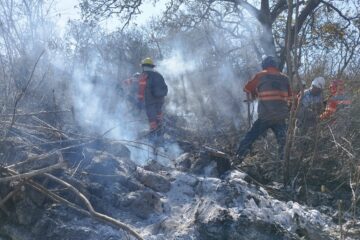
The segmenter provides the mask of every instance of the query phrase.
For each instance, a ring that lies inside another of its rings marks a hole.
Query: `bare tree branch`
[[[10,126],[9,127],[10,130],[13,125],[14,125],[16,118],[15,119],[16,113],[17,106],[19,102],[22,98],[26,92],[33,78],[33,75],[37,66],[37,65],[40,60],[42,56],[45,52],[45,50],[43,50],[38,57],[34,65],[31,73],[25,86],[22,90],[20,94],[17,97],[14,104],[13,114]]]
[[[349,25],[350,27],[351,22],[350,18],[346,17],[341,11],[332,4],[329,2],[322,0],[321,0],[321,4],[322,3],[328,7],[332,9],[338,13],[338,15],[348,22],[348,23],[344,28],[344,29],[348,27]]]
[[[216,0],[219,2],[227,2],[234,3],[234,4],[242,7],[246,10],[252,15],[258,19],[261,14],[260,10],[255,7],[255,6],[251,4],[247,1],[243,0]]]
[[[291,28],[289,33],[287,34],[290,34],[289,39],[288,46],[285,48],[284,46],[280,52],[280,59],[281,61],[280,66],[281,70],[284,67],[285,63],[285,58],[287,51],[286,53],[287,50],[292,48],[294,43],[295,37],[296,32],[300,30],[308,16],[312,14],[315,9],[320,5],[321,1],[322,0],[310,0],[304,8],[299,14],[299,15],[297,19],[296,25],[291,26],[287,26]]]
[[[278,0],[274,7],[273,8],[271,12],[271,19],[273,23],[275,20],[279,15],[279,14],[287,9],[288,9],[287,2],[287,0]]]

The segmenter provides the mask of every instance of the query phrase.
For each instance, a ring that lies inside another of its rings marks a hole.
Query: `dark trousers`
[[[153,103],[145,106],[146,112],[148,119],[150,127],[149,140],[155,145],[159,145],[163,144],[163,128],[162,124],[163,118],[162,108],[163,104],[162,102],[158,103]]]
[[[153,103],[145,106],[146,112],[148,119],[150,127],[150,130],[155,130],[162,125],[162,109],[163,103],[161,102],[159,103]]]
[[[243,159],[248,153],[252,145],[260,136],[266,134],[267,129],[271,129],[274,133],[276,137],[279,147],[279,155],[281,160],[283,157],[283,153],[286,140],[286,133],[287,129],[286,125],[285,120],[267,120],[257,119],[254,123],[252,127],[247,133],[240,143],[237,153],[238,157],[242,162]]]

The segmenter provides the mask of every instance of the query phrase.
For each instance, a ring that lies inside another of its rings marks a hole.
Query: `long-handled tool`
[[[252,100],[250,96],[250,93],[246,93],[246,97],[247,99],[243,101],[247,103],[247,109],[248,125],[249,129],[250,129],[252,125],[252,121],[251,106]]]

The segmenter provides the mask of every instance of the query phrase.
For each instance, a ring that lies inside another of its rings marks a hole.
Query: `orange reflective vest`
[[[138,100],[142,102],[145,100],[145,93],[147,82],[148,77],[146,73],[142,73],[139,79],[138,96]]]
[[[288,77],[284,74],[280,72],[277,68],[270,67],[258,73],[245,85],[244,90],[245,92],[250,93],[253,98],[257,98],[259,100],[258,105],[258,113],[259,119],[272,120],[279,120],[287,118],[289,113],[288,102],[292,93]]]
[[[340,95],[335,95],[331,97],[328,99],[325,111],[321,114],[320,119],[323,120],[327,119],[328,118],[335,113],[338,109],[345,108],[351,105],[352,101],[344,94],[338,94]]]

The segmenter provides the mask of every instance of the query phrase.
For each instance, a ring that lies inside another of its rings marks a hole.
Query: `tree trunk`
[[[270,56],[276,56],[276,49],[274,40],[272,32],[272,28],[271,24],[267,23],[266,25],[263,25],[260,39],[260,43],[265,55]]]
[[[309,15],[313,13],[316,8],[321,4],[321,0],[310,0],[306,5],[302,11],[300,13],[296,20],[296,24],[292,25],[287,25],[287,29],[286,32],[291,35],[287,37],[286,36],[287,46],[282,48],[280,54],[279,59],[280,57],[280,69],[282,70],[284,67],[287,60],[286,58],[287,54],[287,51],[292,51],[292,49],[294,45],[295,39],[295,35],[302,27],[305,21]]]

